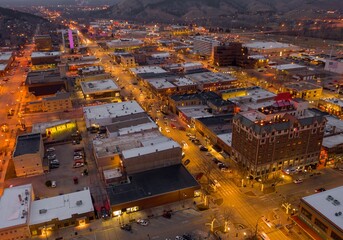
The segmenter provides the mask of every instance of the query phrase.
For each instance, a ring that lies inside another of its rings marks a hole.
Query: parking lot
[[[54,153],[60,164],[58,168],[50,169],[50,171],[42,175],[23,178],[16,178],[10,179],[6,181],[6,185],[12,185],[14,186],[23,184],[27,184],[29,181],[33,186],[36,199],[37,198],[43,198],[55,196],[60,194],[64,194],[81,190],[86,187],[91,187],[95,185],[93,184],[98,184],[96,170],[93,164],[92,160],[90,160],[86,154],[85,158],[88,164],[82,167],[78,168],[73,168],[74,160],[74,150],[76,149],[83,148],[83,141],[80,142],[82,143],[77,145],[73,145],[70,143],[61,145],[49,146],[55,148]],[[49,180],[52,181],[56,181],[56,187],[46,187],[45,182]],[[88,169],[89,174],[87,176],[82,174],[85,169]],[[78,177],[78,184],[74,184],[73,178]]]

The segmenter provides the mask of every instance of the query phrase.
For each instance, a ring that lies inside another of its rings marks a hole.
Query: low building
[[[3,194],[0,198],[0,239],[4,240],[23,239],[29,239],[31,235],[29,228],[29,216],[31,208],[31,202],[34,198],[32,184],[26,184],[28,185],[15,186],[11,188],[6,188]]]
[[[335,98],[323,98],[318,101],[318,105],[319,109],[323,110],[329,113],[337,116],[341,116],[343,113],[343,102],[341,99]]]
[[[17,177],[27,176],[32,175],[41,174],[44,172],[43,165],[44,149],[42,137],[40,133],[31,133],[29,134],[25,134],[17,137],[16,145],[12,156],[15,169]]]
[[[42,100],[42,110],[45,112],[51,112],[64,111],[68,111],[72,109],[73,108],[71,98],[71,94],[67,92],[62,92],[57,92],[54,96],[44,97]]]
[[[244,44],[243,46],[248,48],[249,52],[255,52],[259,54],[263,54],[276,55],[281,56],[289,54],[291,52],[300,50],[299,49],[299,47],[291,44],[282,43],[278,42],[271,42],[255,41],[257,42],[252,42]]]
[[[178,78],[173,78],[171,81],[171,83],[177,87],[177,93],[180,94],[189,94],[196,93],[197,91],[197,85],[191,80],[185,77],[176,77]]]
[[[130,69],[131,74],[132,74],[138,78],[142,79],[147,78],[155,78],[164,77],[168,75],[168,72],[160,67],[158,66],[139,66],[141,67],[131,68]]]
[[[120,89],[115,83],[112,79],[104,79],[102,80],[82,82],[81,83],[81,88],[85,99],[87,100],[106,99],[110,99],[117,102],[120,101]]]
[[[25,85],[27,87],[28,91],[29,92],[36,96],[40,96],[56,94],[58,92],[62,90],[68,90],[68,86],[65,80],[61,78],[59,73],[54,70],[49,70],[47,71],[39,71],[29,72],[26,78]]]
[[[120,64],[124,67],[134,67],[136,65],[135,62],[135,57],[131,54],[122,54],[124,55],[120,55]]]
[[[103,67],[101,66],[87,66],[89,67],[84,67],[76,69],[78,70],[78,73],[81,78],[82,77],[96,75],[105,73],[105,71]]]
[[[155,169],[130,175],[128,179],[131,179],[129,183],[119,185],[106,188],[111,207],[111,209],[113,216],[123,215],[138,211],[179,201],[181,204],[188,199],[192,199],[195,197],[195,193],[200,187],[198,183],[182,164],[178,164],[162,168]]]
[[[14,57],[13,52],[0,52],[0,76],[5,76],[6,73],[10,67],[12,62],[14,61]]]
[[[111,124],[113,121],[113,119],[123,116],[145,112],[136,101],[129,101],[125,102],[105,104],[96,106],[83,107],[85,108],[83,110],[87,129],[94,125],[103,126]]]
[[[78,86],[82,85],[81,84],[81,82],[86,82],[100,80],[112,79],[111,74],[107,73],[100,73],[102,74],[89,75],[83,76],[79,76],[75,78],[75,84]]]
[[[306,82],[294,82],[290,83],[284,84],[283,89],[284,87],[283,91],[288,92],[290,92],[293,97],[296,98],[301,98],[308,101],[315,101],[320,99],[322,94],[323,88],[320,86],[312,83]]]
[[[333,60],[329,59],[325,59],[325,65],[324,70],[337,73],[339,74],[343,74],[343,59],[337,59]]]
[[[332,189],[305,197],[301,198],[300,202],[299,213],[294,219],[298,226],[304,229],[307,234],[309,234],[312,239],[328,239],[339,240],[343,239],[343,209],[342,205],[343,201],[343,186]]]
[[[201,73],[189,74],[185,76],[190,79],[196,84],[199,91],[218,91],[227,89],[235,87],[237,83],[237,79],[228,74],[220,73],[208,72],[205,72]]]
[[[107,47],[112,50],[117,49],[125,49],[123,50],[130,49],[134,49],[139,47],[143,45],[143,41],[142,41],[138,39],[133,39],[135,38],[127,39],[123,38],[121,39],[117,39],[106,42]]]
[[[52,40],[50,35],[37,35],[34,37],[35,47],[37,51],[51,51],[52,49]]]
[[[91,196],[89,188],[81,191],[76,192],[43,199],[34,201],[31,204],[31,208],[29,213],[30,223],[29,221],[31,236],[41,235],[45,235],[46,231],[54,231],[64,227],[73,226],[83,226],[91,221],[95,219],[95,214]]]
[[[213,48],[220,45],[220,42],[217,40],[210,37],[198,36],[194,38],[193,43],[193,51],[201,56],[205,56],[209,57],[211,56],[213,52]]]
[[[126,150],[122,152],[122,161],[126,171],[128,175],[132,174],[169,166],[179,164],[181,163],[181,159],[182,149],[180,145],[176,142],[172,140],[153,144],[146,146]]]
[[[60,52],[32,52],[31,55],[31,61],[32,65],[45,65],[50,64],[57,65],[60,61]]]
[[[167,79],[161,78],[156,78],[152,79],[146,79],[145,82],[147,82],[148,85],[152,92],[156,95],[160,96],[171,95],[177,92],[177,87],[169,81]]]

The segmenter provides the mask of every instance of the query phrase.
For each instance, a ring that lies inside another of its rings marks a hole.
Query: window
[[[301,210],[302,215],[303,215],[309,219],[311,220],[312,216],[312,214],[305,209],[303,207]]]
[[[325,232],[326,232],[328,227],[326,225],[316,218],[314,224],[315,222],[315,226],[316,225],[322,230]]]
[[[330,236],[332,236],[330,237],[334,240],[343,240],[343,237],[342,239],[339,235],[338,237],[338,233],[337,235],[336,233],[332,231]]]

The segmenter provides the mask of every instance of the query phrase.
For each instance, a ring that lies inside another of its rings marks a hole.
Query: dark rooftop
[[[41,134],[39,133],[30,133],[32,134],[27,134],[18,136],[16,146],[14,151],[13,156],[14,157],[26,154],[31,154],[36,153],[39,151],[40,147]]]
[[[206,102],[212,99],[221,99],[221,97],[217,94],[214,92],[209,91],[211,92],[207,92],[191,94],[178,95],[176,94],[171,96],[170,98],[177,102],[178,101],[188,100],[197,99],[202,100],[204,104],[208,103]]]
[[[125,184],[108,188],[107,189],[107,193],[109,197],[111,205],[115,205],[128,202],[135,201],[140,199],[158,195],[193,187],[199,187],[199,185],[192,175],[188,172],[182,164],[171,166],[147,171],[131,175],[132,179],[130,184]]]

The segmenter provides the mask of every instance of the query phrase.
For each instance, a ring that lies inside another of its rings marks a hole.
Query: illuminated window
[[[126,211],[128,213],[135,212],[139,210],[139,207],[137,206],[133,206],[135,207],[127,208]]]

